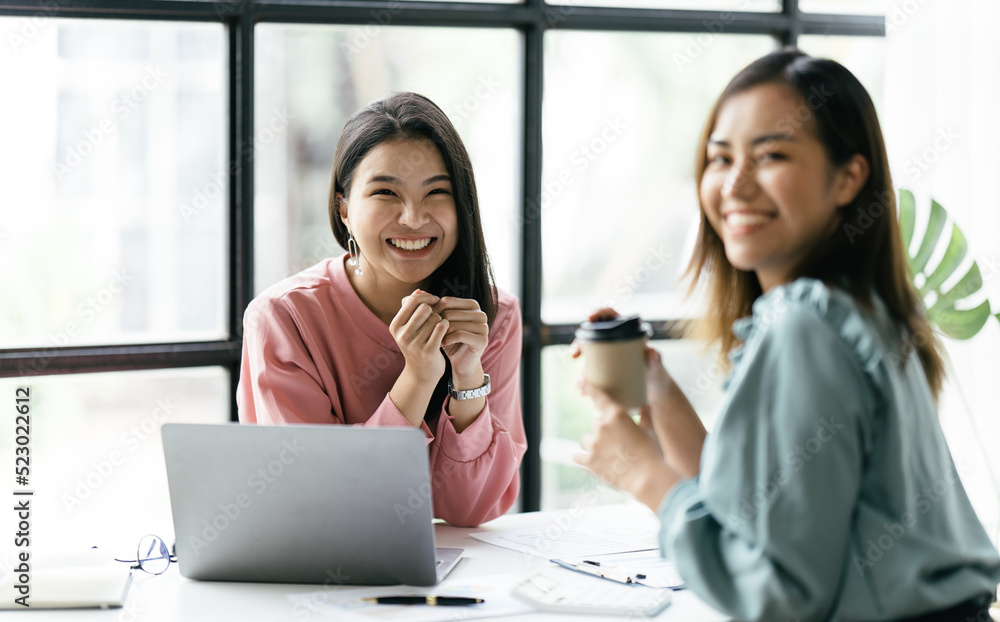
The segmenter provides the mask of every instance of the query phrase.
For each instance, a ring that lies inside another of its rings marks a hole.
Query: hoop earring
[[[348,265],[354,267],[354,272],[356,276],[361,276],[363,273],[360,263],[360,252],[358,244],[351,233],[349,231],[348,250],[349,254]]]

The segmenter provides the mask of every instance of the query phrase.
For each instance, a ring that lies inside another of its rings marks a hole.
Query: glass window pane
[[[582,373],[583,361],[570,359],[568,346],[551,346],[543,349],[542,384],[542,491],[541,509],[546,510],[623,502],[630,496],[610,488],[572,461],[572,454],[582,452],[579,442],[582,435],[590,431],[594,412],[589,400],[579,394],[575,381]],[[725,375],[717,360],[718,348],[703,353],[701,345],[689,341],[672,340],[650,342],[660,353],[667,368],[692,403],[706,425],[710,430],[722,403],[722,385]]]
[[[17,387],[29,387],[30,469],[26,490],[32,490],[32,548],[50,550],[60,543],[74,547],[130,544],[123,550],[111,548],[117,554],[132,554],[140,537],[148,533],[159,535],[169,544],[174,539],[160,430],[160,425],[170,422],[222,423],[229,420],[230,378],[225,368],[200,368],[0,379],[0,399],[13,407]],[[0,434],[0,456],[14,463],[14,415],[3,422],[10,427]],[[12,512],[0,513],[0,529],[7,534],[15,532]]]
[[[731,12],[735,11],[752,12],[779,12],[781,8],[781,0],[555,0],[549,4],[558,5],[569,5],[564,11],[571,11],[573,6],[595,6],[670,9],[709,11],[720,11],[716,24],[706,23],[706,34],[711,34],[716,31],[716,26],[723,28],[732,21]],[[558,16],[560,9],[552,11]]]
[[[327,202],[335,146],[346,119],[363,105],[397,91],[414,91],[429,97],[448,114],[469,150],[474,168],[487,244],[499,286],[516,294],[518,272],[515,203],[520,184],[517,150],[521,142],[520,99],[520,34],[508,29],[411,28],[378,28],[335,26],[291,26],[266,24],[257,27],[255,62],[257,149],[255,156],[255,288],[258,293],[268,286],[327,257],[344,253],[335,240],[328,221]],[[272,129],[272,140],[263,140]]]
[[[871,15],[885,15],[887,7],[887,0],[800,0],[799,7],[801,11],[822,14],[848,14]],[[916,7],[918,3],[914,0],[912,4]]]
[[[810,55],[833,59],[845,66],[859,79],[869,93],[881,118],[886,60],[886,39],[882,37],[864,37],[805,35],[798,38],[798,47]]]
[[[573,32],[551,32],[546,34],[543,191],[541,205],[533,207],[543,215],[543,319],[550,323],[580,321],[590,310],[609,303],[624,312],[638,312],[650,318],[680,317],[687,311],[682,300],[686,286],[677,280],[686,265],[699,215],[693,177],[697,140],[712,104],[730,78],[750,61],[773,50],[776,42],[765,36],[721,36],[695,58],[687,56],[688,35]]]
[[[226,96],[225,33],[223,25],[88,20],[0,18],[0,78],[8,95],[0,99],[0,116],[6,120],[5,147],[0,153],[0,265],[0,291],[6,292],[0,310],[0,348],[153,341],[214,339],[226,336],[227,273],[226,268]]]

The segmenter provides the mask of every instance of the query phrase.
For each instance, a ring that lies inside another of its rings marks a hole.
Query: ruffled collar
[[[747,350],[766,329],[777,321],[793,306],[805,306],[812,309],[827,322],[853,352],[861,365],[869,375],[873,375],[883,357],[876,320],[871,314],[863,312],[851,295],[842,289],[829,287],[821,281],[813,278],[802,277],[790,283],[775,287],[755,300],[752,306],[752,315],[736,320],[732,327],[733,335],[742,342],[727,354],[732,370],[725,382],[727,388]],[[877,295],[873,297],[880,316],[885,316],[884,307]]]

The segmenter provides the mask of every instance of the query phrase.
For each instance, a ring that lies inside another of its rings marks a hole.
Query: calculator
[[[670,604],[672,596],[671,589],[657,589],[635,584],[623,584],[602,580],[583,580],[576,578],[557,579],[548,574],[540,573],[515,586],[511,592],[514,596],[531,604],[540,610],[553,612],[651,617],[659,614]]]

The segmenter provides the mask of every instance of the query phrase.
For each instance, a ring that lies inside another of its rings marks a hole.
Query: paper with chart
[[[658,549],[658,519],[652,515],[640,514],[625,520],[610,520],[574,518],[567,513],[564,520],[560,520],[560,515],[555,515],[551,523],[545,526],[532,528],[477,532],[470,535],[477,540],[547,559],[558,558],[568,558]]]
[[[447,579],[437,586],[427,587],[398,586],[385,586],[350,588],[321,588],[308,593],[289,594],[288,598],[295,603],[293,612],[318,613],[330,618],[346,622],[363,622],[405,620],[409,622],[449,622],[479,618],[506,616],[534,612],[534,607],[511,596],[511,589],[524,578],[509,573],[489,576]],[[374,598],[382,596],[423,596],[432,594],[438,596],[460,596],[481,598],[485,601],[478,605],[449,607],[420,605],[381,605],[362,602],[362,598]]]

